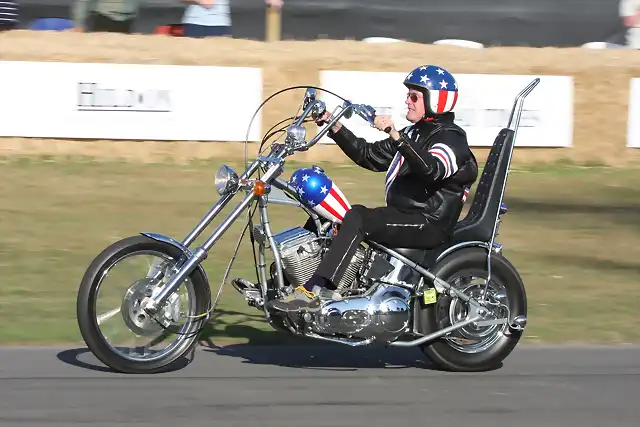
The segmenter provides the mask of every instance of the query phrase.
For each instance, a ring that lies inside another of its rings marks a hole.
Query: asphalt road
[[[374,350],[332,346],[310,347],[262,347],[238,345],[221,348],[200,348],[191,364],[177,371],[153,376],[130,376],[111,373],[84,349],[26,348],[0,348],[0,426],[177,426],[184,427],[207,426],[243,427],[270,426],[286,427],[346,426],[555,427],[640,427],[640,346],[604,347],[519,347],[499,369],[487,373],[459,374],[436,371],[413,349],[388,349]]]

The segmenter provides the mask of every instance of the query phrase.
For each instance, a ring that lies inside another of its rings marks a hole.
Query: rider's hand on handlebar
[[[332,118],[331,114],[327,111],[325,111],[322,116],[318,117],[315,121],[318,126],[322,126],[331,120]]]
[[[381,115],[377,115],[374,120],[374,124],[377,129],[384,132],[389,134],[394,140],[399,140],[400,136],[395,127],[394,123],[390,116]]]
[[[332,115],[327,111],[325,111],[325,113],[315,121],[318,126],[322,126],[329,122],[333,119]],[[332,129],[331,129],[334,133],[339,131],[341,127],[341,123],[340,122],[336,122],[332,127]]]

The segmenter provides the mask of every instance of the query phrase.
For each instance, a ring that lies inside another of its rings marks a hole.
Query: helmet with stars
[[[454,109],[458,98],[458,88],[457,83],[452,74],[445,69],[441,67],[433,65],[423,65],[416,68],[409,73],[404,80],[404,84],[407,88],[417,90],[423,93],[426,116],[434,116],[450,112]]]

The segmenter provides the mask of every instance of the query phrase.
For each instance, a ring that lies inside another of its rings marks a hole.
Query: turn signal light
[[[266,185],[267,184],[262,181],[259,180],[255,182],[253,190],[254,195],[258,196],[262,196],[266,194]]]

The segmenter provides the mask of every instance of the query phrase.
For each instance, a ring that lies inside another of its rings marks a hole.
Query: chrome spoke
[[[453,348],[464,353],[476,353],[485,351],[493,345],[501,336],[508,323],[507,319],[509,315],[508,302],[503,288],[492,279],[488,287],[486,304],[495,314],[495,319],[488,319],[472,323],[456,331],[445,337],[445,341]],[[465,302],[456,297],[452,297],[448,307],[443,309],[446,313],[441,320],[451,324],[463,321],[473,314]],[[486,279],[482,277],[471,276],[469,277],[458,277],[453,282],[455,287],[465,294],[479,299],[485,287]]]
[[[189,318],[176,320],[173,313],[183,311],[188,316],[195,316],[193,300],[194,294],[193,283],[188,278],[177,291],[177,294],[169,298],[165,307],[152,317],[141,309],[142,300],[153,293],[158,283],[147,275],[167,268],[174,260],[165,254],[148,251],[143,251],[129,254],[110,267],[108,273],[103,275],[99,284],[95,311],[102,314],[95,316],[100,332],[109,346],[123,357],[133,360],[151,360],[159,358],[186,340],[189,337],[177,332],[195,322]],[[110,319],[108,330],[103,330]]]
[[[118,307],[104,314],[97,316],[97,321],[98,325],[102,324],[103,322],[108,320],[120,312],[121,309],[122,308]]]

